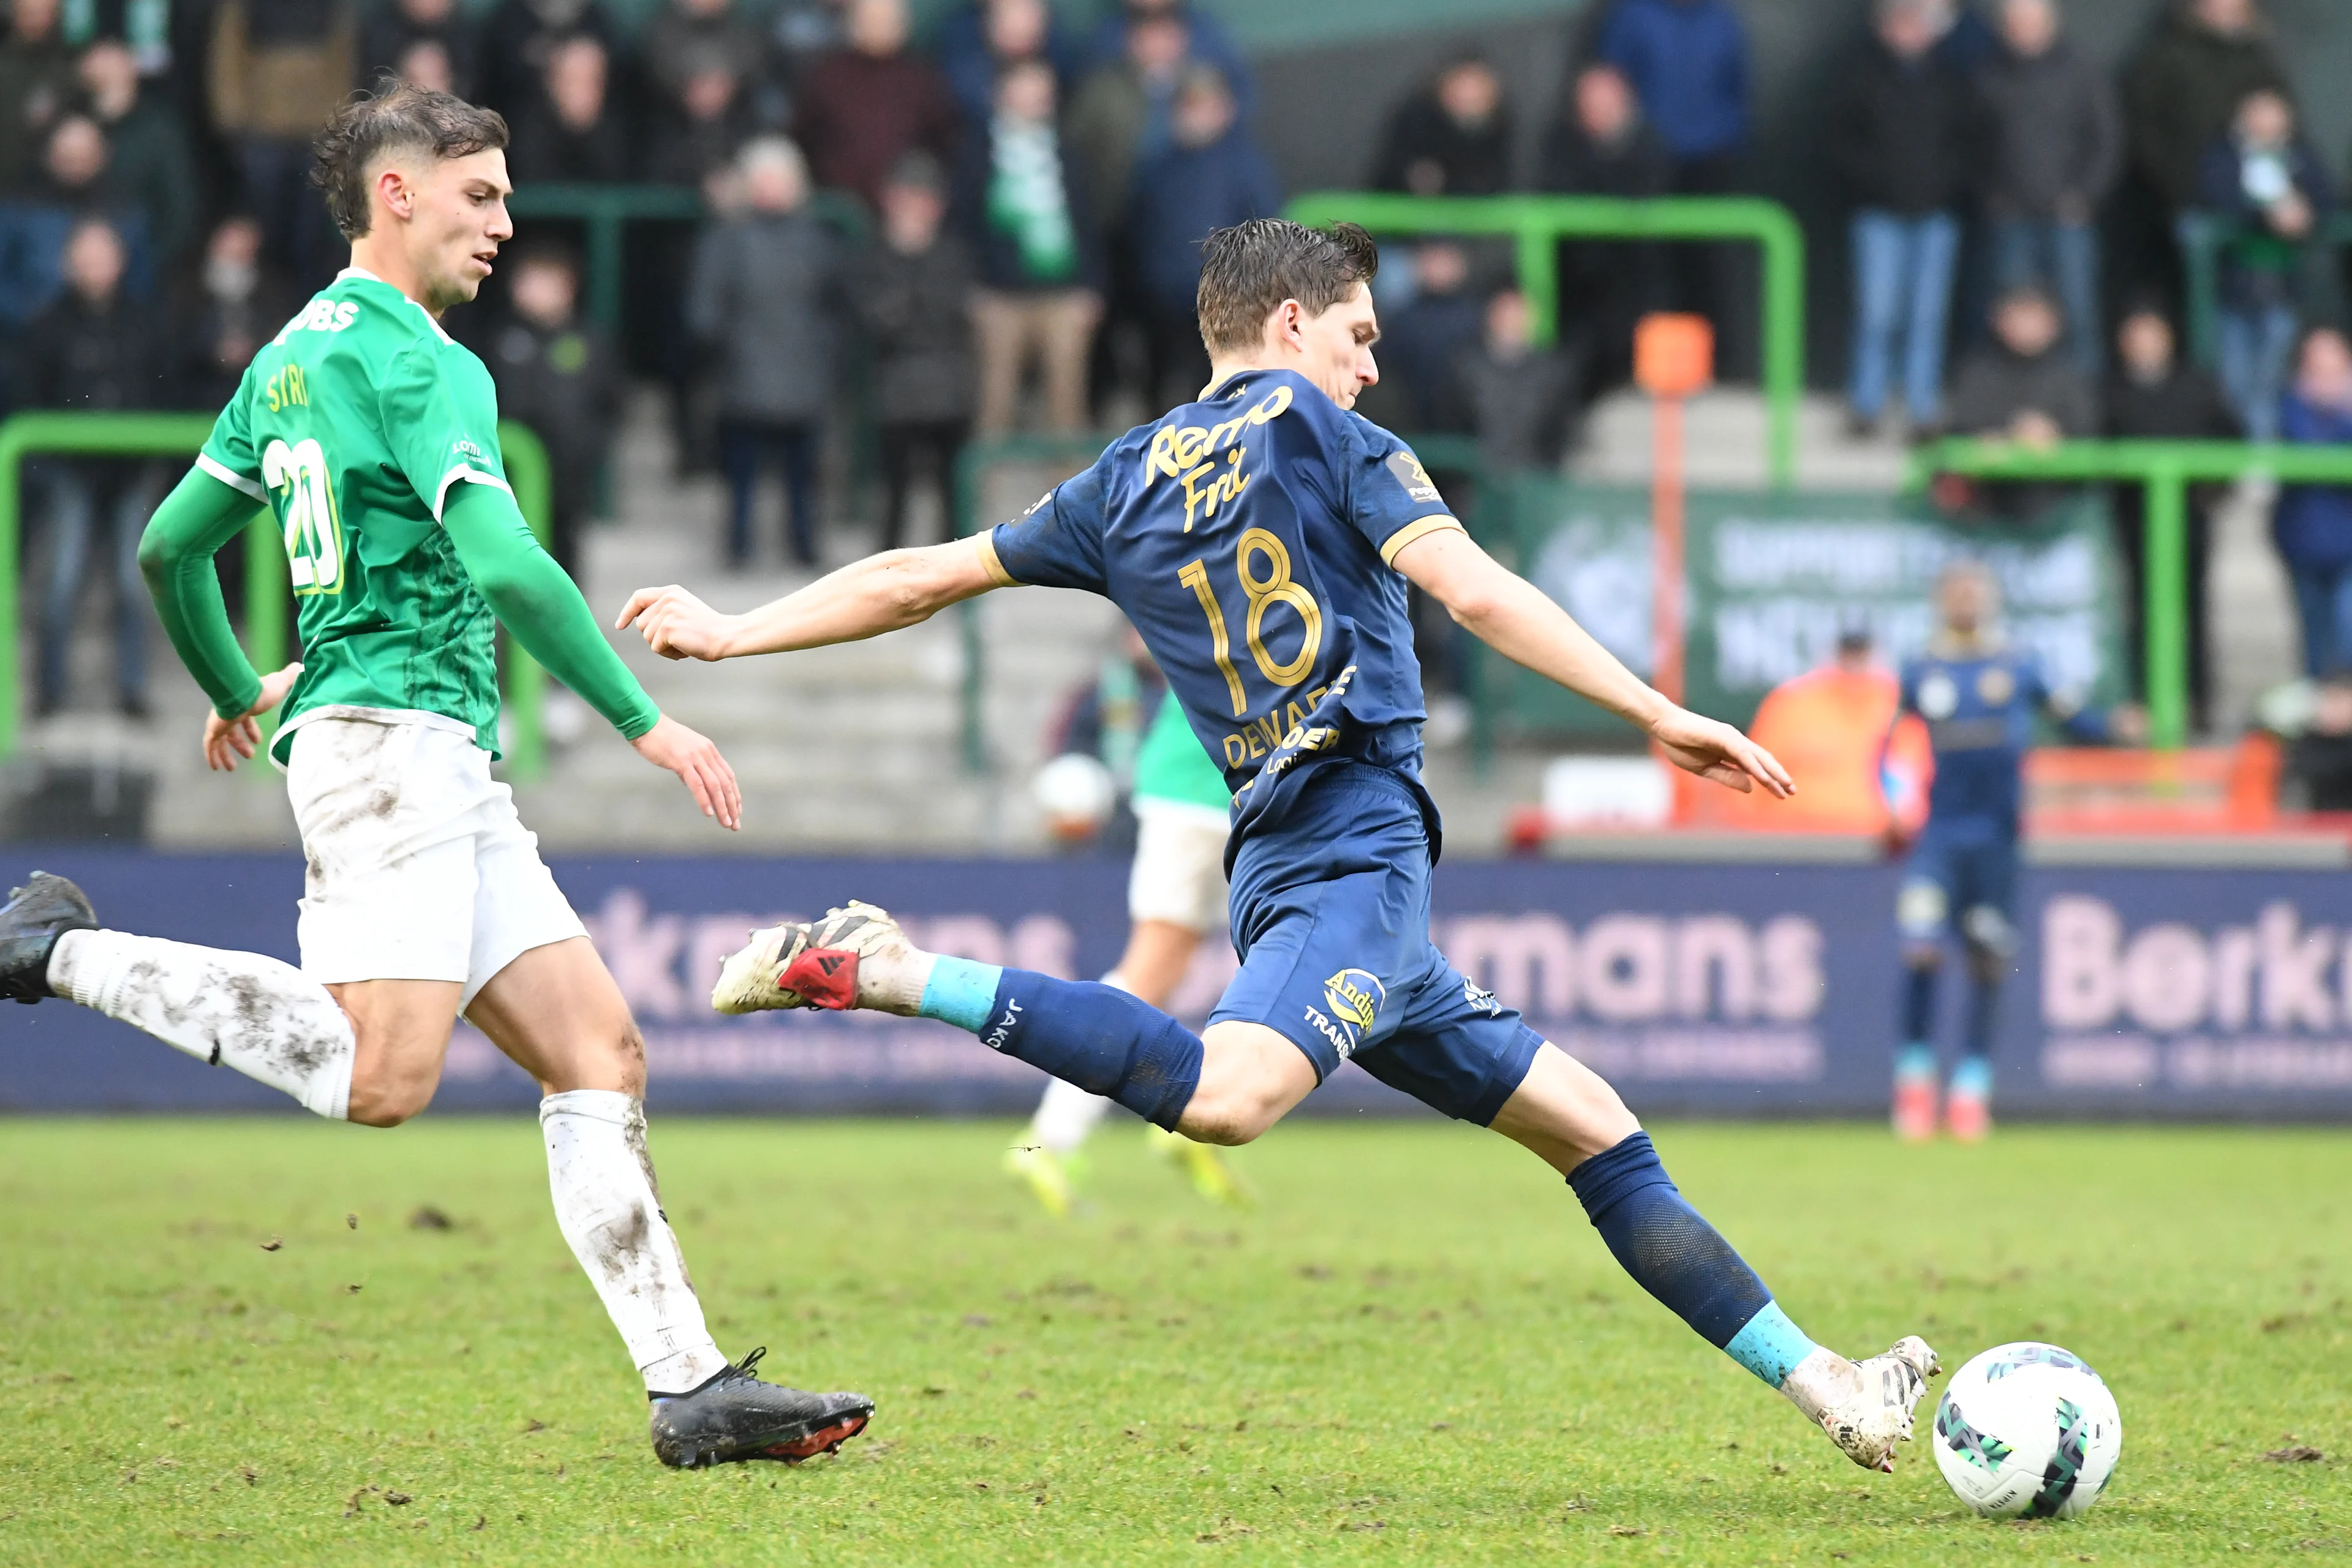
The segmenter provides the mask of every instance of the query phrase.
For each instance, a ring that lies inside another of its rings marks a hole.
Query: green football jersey
[[[493,612],[471,582],[439,520],[451,485],[468,480],[508,489],[497,437],[498,410],[492,379],[479,358],[450,339],[422,307],[371,273],[347,268],[257,353],[196,461],[204,471],[271,506],[282,531],[296,601],[304,668],[287,701],[272,755],[283,763],[290,734],[307,720],[356,711],[415,721],[467,733],[494,752],[499,705]]]
[[[1160,800],[1229,811],[1232,798],[1222,773],[1197,738],[1172,690],[1161,702],[1136,757],[1133,796],[1138,801]]]

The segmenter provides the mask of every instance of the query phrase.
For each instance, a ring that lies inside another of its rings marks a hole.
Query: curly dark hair
[[[1318,315],[1376,276],[1379,261],[1376,245],[1365,228],[1343,221],[1324,231],[1279,218],[1257,218],[1212,232],[1202,244],[1202,269],[1196,300],[1202,339],[1212,353],[1246,350],[1260,342],[1267,315],[1293,298],[1308,312]]]
[[[321,190],[339,231],[349,240],[366,235],[372,222],[369,170],[383,153],[394,151],[429,151],[436,159],[452,159],[509,145],[509,129],[501,115],[449,95],[386,78],[374,93],[358,92],[341,106],[314,139],[311,183]]]

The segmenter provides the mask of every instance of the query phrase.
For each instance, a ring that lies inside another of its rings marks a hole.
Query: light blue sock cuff
[[[1003,972],[1002,967],[943,955],[936,960],[919,1008],[920,1016],[944,1021],[977,1035],[986,1029]]]
[[[1724,1348],[1728,1355],[1773,1388],[1780,1388],[1790,1373],[1817,1347],[1793,1322],[1775,1302],[1767,1302]]]
[[[1978,1057],[1969,1057],[1962,1059],[1955,1068],[1950,1079],[1951,1088],[1956,1092],[1990,1096],[1993,1082],[1992,1066],[1989,1059]]]
[[[1897,1079],[1916,1078],[1933,1079],[1937,1075],[1937,1062],[1935,1049],[1927,1045],[1915,1042],[1902,1047],[1896,1053],[1895,1069]]]

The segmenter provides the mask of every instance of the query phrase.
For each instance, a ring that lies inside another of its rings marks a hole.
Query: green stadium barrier
[[[205,414],[30,412],[0,422],[0,761],[15,756],[20,724],[19,603],[22,467],[32,455],[192,458],[210,434],[215,420]],[[291,595],[284,549],[273,514],[263,508],[246,531],[246,646],[255,668],[267,671],[283,667],[289,647],[288,605]],[[513,751],[507,760],[509,778],[526,783],[542,772],[546,756],[541,712],[545,672],[510,642],[507,660],[506,700],[513,720]],[[551,474],[544,447],[528,426],[502,420],[499,432],[503,458],[518,506],[543,546],[551,537]]]
[[[1286,209],[1293,220],[1319,226],[1340,221],[1355,222],[1377,234],[1503,235],[1514,238],[1518,282],[1533,307],[1538,342],[1554,341],[1559,318],[1554,249],[1560,239],[1750,240],[1762,253],[1763,381],[1768,405],[1768,469],[1774,489],[1789,489],[1795,484],[1798,421],[1805,374],[1805,246],[1801,229],[1789,209],[1769,199],[1748,197],[1667,197],[1644,200],[1560,195],[1423,197],[1383,193],[1325,192],[1299,195]]]
[[[584,264],[588,316],[616,341],[622,330],[625,295],[624,234],[629,224],[647,221],[686,223],[699,221],[709,210],[699,191],[691,186],[547,183],[521,186],[508,198],[509,211],[517,218],[575,221],[584,226],[586,243]],[[854,243],[863,242],[872,231],[866,211],[855,196],[838,191],[816,190],[810,196],[810,213]]]
[[[1921,489],[1938,472],[1997,480],[2137,481],[2145,487],[2143,617],[2150,742],[2160,750],[2179,750],[2188,741],[2188,485],[2192,481],[2232,480],[2258,473],[2284,482],[2352,483],[2352,447],[2158,441],[2067,441],[2038,449],[2002,439],[1955,438],[1922,447],[1910,458],[1909,486]]]
[[[1009,462],[1058,465],[1076,472],[1093,462],[1121,432],[1098,432],[1064,435],[1021,434],[975,439],[961,448],[954,467],[950,501],[954,537],[962,538],[980,531],[981,477],[989,467]],[[985,640],[981,631],[978,600],[966,600],[958,606],[963,655],[963,676],[961,691],[961,753],[964,773],[977,777],[991,771],[984,715]],[[1478,481],[1485,473],[1475,439],[1455,436],[1427,437],[1412,444],[1425,468],[1434,472],[1462,472]],[[1474,714],[1483,713],[1484,706],[1473,694]],[[1491,751],[1491,731],[1481,731],[1489,739],[1480,756]]]
[[[2181,215],[2176,228],[2182,247],[2186,288],[2188,345],[2192,362],[2210,371],[2219,362],[2221,259],[2222,248],[2244,230],[2235,219],[2212,213],[2193,211]],[[2338,213],[2323,221],[2315,239],[2328,258],[2336,258],[2352,244],[2352,213]],[[2323,280],[2324,293],[2332,297],[2337,290],[2332,281]]]

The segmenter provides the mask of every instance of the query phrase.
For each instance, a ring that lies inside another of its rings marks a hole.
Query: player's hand
[[[726,658],[727,636],[735,618],[717,612],[682,587],[672,585],[657,588],[642,588],[634,593],[615,624],[615,631],[636,624],[651,650],[667,658],[714,661]]]
[[[2107,726],[2111,743],[2123,746],[2140,746],[2147,743],[2150,731],[2148,717],[2145,709],[2135,703],[2122,703],[2109,710]]]
[[[232,771],[255,755],[261,742],[257,717],[272,710],[281,702],[305,668],[298,661],[263,678],[259,693],[253,705],[235,720],[224,720],[215,712],[207,714],[204,734],[204,752],[208,767],[214,771]]]
[[[1679,707],[1672,707],[1652,725],[1652,735],[1669,760],[1685,770],[1742,793],[1749,793],[1759,784],[1776,797],[1786,798],[1796,793],[1792,778],[1778,760],[1733,726],[1702,717]]]
[[[686,784],[704,814],[731,831],[740,829],[741,796],[733,770],[711,741],[664,714],[652,729],[631,743],[646,761],[677,774]]]

